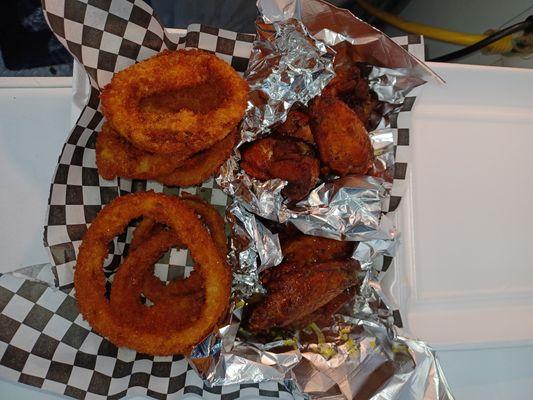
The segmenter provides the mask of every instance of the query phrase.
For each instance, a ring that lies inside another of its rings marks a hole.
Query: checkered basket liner
[[[77,311],[73,287],[53,288],[44,284],[17,277],[12,274],[0,275],[0,377],[79,399],[117,399],[128,396],[145,395],[158,399],[180,399],[187,397],[221,400],[229,400],[246,397],[256,399],[277,398],[284,399],[303,398],[298,392],[293,391],[289,383],[267,382],[251,384],[208,387],[182,356],[155,357],[141,354],[127,348],[118,348],[92,330]]]
[[[210,201],[222,213],[230,200],[211,179],[196,188],[169,188],[151,181],[120,179],[106,181],[98,175],[95,162],[95,138],[104,118],[99,110],[99,92],[111,79],[115,72],[166,49],[196,47],[212,52],[229,63],[239,72],[245,71],[252,46],[253,36],[199,25],[189,25],[186,36],[178,37],[166,32],[147,4],[139,0],[43,0],[43,7],[47,21],[58,38],[83,66],[90,78],[91,88],[88,104],[82,111],[61,152],[51,187],[44,239],[52,264],[56,288],[13,274],[0,275],[0,377],[79,399],[116,399],[127,396],[142,395],[164,399],[176,399],[190,396],[210,399],[263,398],[293,399],[303,397],[290,383],[269,382],[208,388],[183,357],[153,357],[115,346],[93,331],[77,311],[73,286],[73,270],[79,245],[88,226],[102,207],[117,196],[135,191],[151,189],[177,194],[184,190]],[[396,130],[396,167],[391,199],[384,212],[394,211],[398,205],[408,176],[409,114],[416,97],[407,98],[393,125]],[[187,274],[193,265],[186,251],[172,250],[156,264],[156,272],[164,281]],[[109,276],[119,264],[126,251],[134,227],[130,228],[115,240],[105,265]],[[395,41],[423,60],[423,44],[419,36],[409,36]],[[393,313],[397,325],[402,325],[399,311]],[[385,260],[383,270],[387,269],[391,260]]]

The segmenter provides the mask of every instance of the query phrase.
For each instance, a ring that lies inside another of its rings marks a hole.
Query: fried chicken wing
[[[337,70],[335,78],[333,78],[323,91],[321,96],[328,97],[337,97],[356,113],[367,129],[374,129],[376,124],[375,118],[371,118],[373,113],[380,105],[377,95],[370,89],[368,80],[357,66],[353,66],[350,68]]]
[[[286,121],[282,124],[273,129],[274,134],[280,136],[293,137],[301,140],[309,144],[313,145],[315,144],[314,140],[309,124],[310,119],[308,114],[302,111],[298,110],[292,110],[288,113]]]
[[[334,315],[347,303],[354,297],[356,289],[353,287],[344,291],[325,305],[313,312],[291,323],[289,328],[295,330],[303,329],[313,322],[320,327],[330,326],[334,321]]]
[[[268,137],[256,141],[245,147],[242,151],[241,167],[251,176],[260,180],[266,180],[276,178],[282,179],[288,181],[288,185],[283,190],[283,195],[292,201],[297,201],[306,196],[309,192],[317,184],[319,173],[319,165],[318,161],[315,157],[313,148],[304,142],[287,138],[284,139]]]
[[[305,235],[300,233],[287,235],[285,233],[291,229],[287,228],[279,233],[283,257],[283,262],[293,264],[295,269],[297,265],[304,265],[337,260],[345,260],[351,258],[357,242],[342,241],[309,235]],[[267,284],[271,276],[277,268],[268,268],[261,274],[262,283]]]
[[[303,157],[299,160],[282,160],[273,164],[270,171],[274,177],[288,181],[288,185],[282,190],[282,194],[291,201],[297,201],[303,198],[315,187],[318,180],[319,170],[318,160],[313,157]]]
[[[319,152],[322,162],[334,172],[342,176],[349,174],[364,174],[373,166],[373,149],[365,127],[355,112],[339,99],[332,97],[322,97],[315,100],[311,106],[311,127]]]
[[[299,235],[282,243],[281,247],[285,262],[290,262],[295,263],[306,264],[336,260],[346,259],[351,257],[355,246],[355,242],[343,241],[308,235]]]
[[[244,146],[241,151],[241,167],[246,173],[255,178],[261,180],[267,180],[272,178],[269,170],[273,162],[275,147],[277,141],[271,138],[265,138]]]
[[[275,267],[270,279],[266,286],[268,293],[262,302],[253,310],[249,320],[249,329],[253,331],[264,331],[274,327],[286,327],[319,309],[334,299],[347,289],[358,284],[357,273],[360,264],[354,260],[345,260],[343,261],[331,261],[306,265],[285,263]]]

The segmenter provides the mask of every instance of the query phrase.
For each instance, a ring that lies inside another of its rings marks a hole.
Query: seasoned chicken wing
[[[311,127],[319,152],[321,160],[333,172],[342,176],[349,174],[364,174],[372,168],[374,158],[372,145],[365,127],[355,112],[350,109],[345,103],[335,97],[322,97],[316,99],[311,106]]]
[[[313,322],[320,327],[330,326],[334,321],[334,315],[347,303],[355,296],[355,286],[349,289],[344,291],[325,305],[313,312],[291,323],[289,328],[294,330],[303,329]]]
[[[323,91],[321,96],[328,97],[336,97],[342,101],[356,113],[367,129],[374,129],[376,124],[375,118],[371,118],[373,112],[379,108],[380,104],[376,94],[370,90],[368,79],[362,75],[361,70],[355,65],[350,68],[337,70],[335,78],[333,78]]]
[[[260,180],[266,180],[276,178],[287,180],[288,184],[281,193],[291,201],[298,201],[307,195],[314,187],[318,181],[319,171],[319,164],[312,147],[301,141],[288,138],[275,138],[269,137],[258,140],[243,148],[242,153],[241,167],[251,176]]]
[[[286,327],[319,309],[334,299],[347,289],[358,283],[357,273],[360,264],[354,260],[345,260],[343,261],[331,261],[306,265],[290,263],[285,263],[275,267],[266,286],[268,293],[262,302],[253,310],[249,320],[249,329],[253,331],[264,331],[274,327]]]
[[[334,260],[338,260],[350,258],[353,252],[355,246],[355,242],[343,241],[308,235],[299,235],[299,236],[289,239],[282,243],[281,247],[285,262],[290,262],[294,263],[307,264]]]
[[[293,137],[301,140],[309,144],[313,145],[315,144],[314,140],[309,124],[309,115],[302,111],[298,110],[292,110],[288,113],[286,121],[282,124],[276,127],[273,131],[275,135],[282,136]]]

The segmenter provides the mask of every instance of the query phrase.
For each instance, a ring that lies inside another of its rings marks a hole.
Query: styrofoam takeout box
[[[472,348],[533,343],[533,246],[530,234],[533,218],[530,208],[533,194],[533,70],[449,64],[428,63],[447,82],[446,86],[428,84],[423,87],[412,112],[410,185],[400,207],[397,223],[402,233],[402,246],[385,284],[400,306],[407,336],[421,338],[437,349]]]
[[[43,228],[52,175],[57,164],[57,159],[71,125],[69,120],[72,78],[68,77],[0,77],[0,216],[0,250],[1,254],[0,273],[8,272],[19,268],[48,262],[48,257],[43,245]]]
[[[401,311],[406,336],[422,339],[438,349],[468,349],[483,346],[501,346],[533,343],[533,246],[530,242],[529,230],[533,225],[533,215],[529,209],[533,194],[533,70],[437,63],[427,64],[446,80],[445,86],[431,83],[422,86],[411,114],[411,143],[410,184],[398,212],[397,225],[401,233],[402,244],[393,266],[386,274],[383,286],[396,301]],[[74,82],[75,106],[83,107],[88,91],[88,81],[84,72],[75,67]]]

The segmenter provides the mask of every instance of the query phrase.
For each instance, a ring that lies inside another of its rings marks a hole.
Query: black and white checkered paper
[[[164,399],[176,399],[190,396],[210,399],[265,398],[291,399],[302,395],[289,384],[269,382],[208,388],[182,356],[166,357],[147,356],[125,348],[118,348],[93,331],[77,311],[73,286],[73,271],[79,246],[86,229],[103,206],[119,195],[149,189],[177,194],[183,190],[196,194],[212,203],[223,213],[230,200],[211,179],[196,188],[167,188],[155,182],[123,179],[105,180],[98,175],[95,160],[95,139],[104,119],[100,111],[99,91],[111,80],[114,73],[166,49],[195,47],[212,52],[229,63],[240,73],[246,70],[254,36],[194,24],[188,27],[187,34],[181,37],[166,32],[147,4],[140,0],[43,0],[43,8],[47,21],[58,38],[87,71],[92,86],[89,100],[63,147],[51,186],[48,210],[44,233],[44,242],[50,256],[55,285],[49,285],[14,274],[0,275],[0,377],[79,399],[117,399],[125,396],[142,395]],[[398,206],[408,174],[407,165],[409,154],[409,114],[416,98],[412,96],[407,98],[393,125],[396,130],[396,170],[390,203],[384,211],[393,211]],[[186,250],[173,250],[156,263],[156,273],[164,280],[187,275],[193,265]],[[122,261],[133,231],[132,226],[124,234],[115,239],[105,266],[109,276]],[[423,60],[423,46],[420,37],[409,36],[395,41]],[[396,313],[397,323],[401,324],[401,317]]]
[[[155,357],[141,354],[127,348],[118,348],[94,332],[78,312],[72,288],[56,288],[7,274],[0,277],[0,377],[80,399],[118,399],[126,396],[145,395],[159,399],[179,399],[189,397],[222,400],[242,398],[270,398],[291,399],[300,397],[282,383],[266,382],[255,384],[208,387],[182,356]]]

